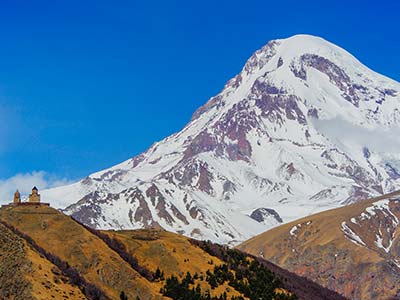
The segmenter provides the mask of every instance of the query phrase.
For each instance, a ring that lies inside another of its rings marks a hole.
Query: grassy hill
[[[251,299],[342,299],[330,291],[266,262],[232,249],[207,242],[195,241],[179,235],[160,230],[110,231],[98,231],[85,227],[71,218],[50,207],[34,206],[12,206],[0,208],[0,299],[47,299],[112,299],[147,300],[168,299],[185,300],[232,299],[236,300]]]
[[[363,201],[344,207],[323,212],[274,228],[239,245],[238,249],[264,258],[284,268],[306,277],[328,288],[336,291],[351,299],[400,299],[400,232],[399,228],[400,210],[400,191],[383,196]]]
[[[15,234],[1,223],[0,226],[0,299],[25,299],[29,300],[38,299],[87,299],[78,287],[70,284],[68,278],[62,275],[60,269],[30,248],[26,241]]]

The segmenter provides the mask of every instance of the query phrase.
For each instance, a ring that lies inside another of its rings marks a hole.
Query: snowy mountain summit
[[[123,229],[159,226],[192,237],[227,243],[237,243],[279,224],[313,213],[384,193],[400,189],[400,83],[373,72],[344,50],[320,38],[307,35],[297,35],[289,38],[271,41],[251,56],[240,73],[228,82],[220,93],[212,98],[195,112],[191,121],[183,130],[155,144],[145,152],[116,166],[89,176],[74,184],[41,192],[48,199],[63,200],[65,212],[91,227]]]

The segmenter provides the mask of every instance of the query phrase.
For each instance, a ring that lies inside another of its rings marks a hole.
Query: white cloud
[[[12,202],[14,192],[18,189],[23,197],[30,193],[33,186],[37,186],[39,190],[65,185],[71,183],[68,179],[58,178],[47,173],[43,171],[34,171],[35,172],[14,175],[8,179],[0,180],[0,203],[4,204],[7,203]]]
[[[394,127],[388,130],[380,129],[367,129],[363,127],[355,125],[339,117],[328,120],[313,119],[313,124],[317,130],[336,143],[348,146],[351,145],[357,145],[362,147],[366,147],[372,152],[395,153],[399,153],[400,145],[400,127]]]

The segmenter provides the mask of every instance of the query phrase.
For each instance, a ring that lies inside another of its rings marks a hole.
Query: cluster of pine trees
[[[212,290],[226,283],[244,296],[251,300],[296,300],[297,296],[293,294],[284,294],[275,291],[283,286],[281,280],[272,272],[257,260],[246,255],[239,251],[214,244],[210,242],[202,242],[197,245],[210,254],[219,258],[225,262],[221,265],[216,265],[212,271],[208,270],[205,278]],[[175,276],[171,276],[166,279],[165,284],[161,291],[162,294],[176,300],[228,300],[227,292],[224,292],[218,296],[211,296],[209,289],[203,292],[200,286],[196,281],[205,279],[197,274],[192,275],[188,272],[182,280]],[[229,300],[243,300],[243,297],[233,296]]]
[[[282,287],[281,280],[256,260],[250,260],[239,252],[233,251],[234,255],[231,257],[231,261],[223,265],[215,266],[213,272],[207,270],[206,279],[213,289],[226,282],[235,289],[251,300],[268,300],[272,299],[287,300],[294,300],[298,298],[294,295],[288,295],[280,293],[276,293],[277,289]]]
[[[193,276],[188,271],[185,277],[181,280],[177,277],[173,275],[167,278],[165,285],[160,292],[165,296],[167,296],[175,300],[228,300],[226,292],[217,297],[211,295],[209,290],[206,290],[203,294],[199,284],[195,284],[195,278],[198,278],[197,275]],[[244,300],[243,298],[233,300]]]

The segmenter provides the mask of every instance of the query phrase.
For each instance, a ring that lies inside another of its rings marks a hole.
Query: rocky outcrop
[[[255,210],[250,214],[250,217],[257,221],[257,222],[262,223],[267,221],[271,218],[275,220],[276,222],[281,223],[283,222],[282,218],[279,215],[275,210],[267,208],[259,208]]]

